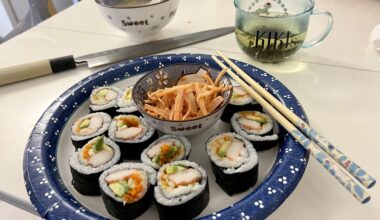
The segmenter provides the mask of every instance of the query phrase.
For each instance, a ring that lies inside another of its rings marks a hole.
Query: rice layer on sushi
[[[149,145],[149,147],[145,149],[141,155],[141,161],[146,164],[158,170],[163,164],[169,163],[175,161],[187,159],[190,153],[191,149],[191,143],[186,137],[182,136],[168,135],[164,135]]]
[[[116,115],[117,103],[122,94],[122,90],[116,87],[106,86],[108,87],[99,87],[93,90],[92,91],[90,97],[90,111],[93,112],[104,112],[112,116],[112,117]]]
[[[154,189],[154,196],[156,200],[156,205],[160,219],[191,219],[199,215],[209,202],[209,193],[208,178],[205,170],[197,164],[186,160],[177,161],[163,165],[159,170],[157,176],[157,185]]]
[[[210,137],[206,144],[207,153],[211,163],[213,172],[216,178],[218,184],[227,194],[231,195],[245,191],[256,184],[258,177],[258,158],[257,153],[250,142],[243,137],[235,133],[221,133]]]
[[[247,110],[251,110],[262,111],[262,106],[260,105],[235,81],[230,79],[233,85],[233,89],[231,98],[223,113],[221,117],[221,120],[226,122],[230,122],[232,115],[237,112]]]
[[[107,131],[111,121],[111,117],[108,114],[100,112],[98,113],[92,113],[84,116],[80,118],[75,121],[71,128],[72,130],[72,134],[71,138],[72,142],[76,149],[83,147],[89,140],[97,136],[105,134]]]
[[[129,114],[133,114],[137,116],[141,116],[141,114],[138,110],[136,105],[132,98],[132,94],[133,86],[130,86],[126,88],[119,99],[117,104],[118,108],[116,111],[119,113]]]
[[[274,133],[273,128],[275,123],[269,115],[258,111],[242,111],[234,114],[231,119],[231,124],[234,132],[235,132],[252,142],[254,148],[258,151],[266,150],[271,148],[275,146],[278,142],[278,135]]]
[[[134,115],[119,115],[114,117],[110,125],[108,132],[109,137],[117,143],[120,147],[122,159],[126,159],[139,160],[144,149],[150,145],[154,140],[158,138],[158,132],[148,124],[143,117],[138,117]]]
[[[153,198],[153,187],[156,183],[156,171],[152,168],[144,164],[140,163],[127,162],[116,165],[109,169],[103,172],[99,178],[99,184],[101,188],[101,193],[103,201],[108,212],[113,216],[120,219],[132,219],[136,218],[142,214],[148,209]]]
[[[100,195],[100,190],[98,180],[100,173],[107,169],[119,162],[120,158],[120,150],[116,143],[109,139],[103,136],[99,136],[94,138],[91,140],[81,148],[74,152],[69,161],[72,178],[72,184],[76,190],[80,193],[84,195]]]

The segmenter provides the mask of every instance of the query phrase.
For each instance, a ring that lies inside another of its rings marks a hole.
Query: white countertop
[[[377,163],[380,152],[377,141],[380,103],[380,53],[375,51],[369,41],[369,35],[373,27],[380,22],[380,2],[375,0],[364,0],[359,2],[354,0],[337,1],[319,0],[315,7],[329,10],[334,15],[334,26],[329,36],[318,46],[308,49],[302,49],[289,60],[280,64],[264,64],[253,61],[240,50],[233,34],[167,52],[187,52],[213,54],[216,48],[228,56],[254,65],[265,70],[277,78],[294,93],[304,107],[312,126],[337,146],[377,179],[380,180],[380,169]],[[13,39],[0,45],[0,68],[42,59],[72,54],[76,56],[135,44],[126,37],[125,33],[109,25],[100,15],[93,0],[84,0]],[[0,119],[0,135],[3,144],[0,156],[1,173],[0,190],[13,195],[22,201],[30,201],[24,187],[22,162],[24,149],[29,135],[35,124],[46,108],[61,94],[73,84],[97,70],[82,66],[76,69],[46,77],[35,79],[0,87],[1,114]],[[361,205],[332,177],[311,157],[305,175],[293,193],[269,219],[380,219],[380,190],[378,185],[369,191],[373,199],[367,204]],[[159,38],[165,38],[234,24],[234,8],[231,0],[182,0],[173,21],[160,32]],[[316,16],[309,27],[311,35],[323,27],[324,22],[322,18]],[[208,22],[203,22],[206,15]]]

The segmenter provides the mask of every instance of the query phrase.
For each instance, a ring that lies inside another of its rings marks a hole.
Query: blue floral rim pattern
[[[93,74],[74,85],[55,100],[44,113],[36,124],[29,138],[24,154],[23,166],[25,183],[28,195],[39,214],[46,219],[105,219],[82,206],[66,189],[58,171],[56,159],[56,150],[61,131],[75,110],[87,99],[93,88],[100,86],[113,84],[134,75],[150,71],[170,64],[187,63],[195,63],[221,69],[212,59],[210,55],[196,54],[169,54],[165,55],[143,57],[117,64]],[[279,207],[293,191],[302,177],[308,161],[309,155],[306,150],[292,138],[289,134],[282,130],[282,138],[275,163],[267,177],[253,192],[240,201],[216,213],[201,217],[200,219],[263,219],[267,217]],[[301,118],[307,120],[301,105],[290,91],[275,78],[262,70],[243,62],[234,60],[232,61],[247,73]]]

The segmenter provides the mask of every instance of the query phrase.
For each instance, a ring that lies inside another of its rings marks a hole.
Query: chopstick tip
[[[374,178],[373,181],[369,184],[368,184],[367,188],[369,189],[373,187],[376,183],[376,181]]]
[[[368,197],[364,199],[361,203],[361,204],[365,204],[369,202],[371,198],[369,195]]]

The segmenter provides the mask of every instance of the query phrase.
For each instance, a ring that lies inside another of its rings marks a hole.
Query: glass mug
[[[300,48],[308,48],[322,41],[328,34],[332,28],[333,20],[331,13],[325,10],[314,10],[314,0],[233,0],[236,8],[235,27],[235,35],[238,43],[244,52],[256,60],[262,62],[275,63],[280,62],[292,55]],[[310,15],[324,15],[328,17],[328,24],[326,30],[314,39],[308,42],[304,42],[308,28]]]

